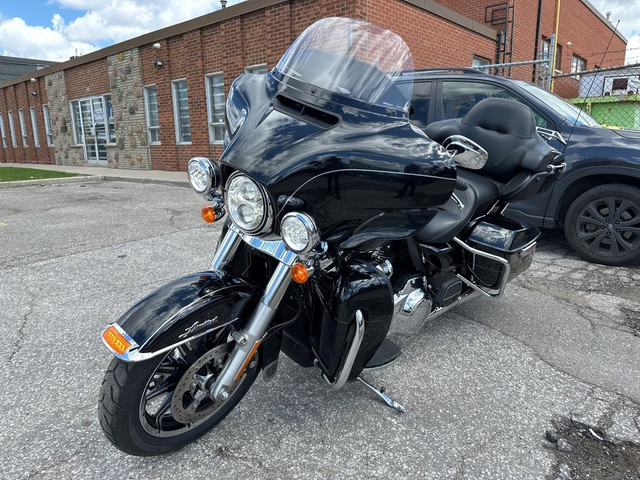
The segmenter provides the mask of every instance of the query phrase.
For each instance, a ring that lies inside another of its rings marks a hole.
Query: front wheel
[[[640,190],[631,186],[622,184],[608,184],[593,188],[580,195],[570,206],[565,217],[564,230],[568,242],[573,249],[586,260],[607,265],[618,266],[629,264],[640,260]]]
[[[179,449],[201,436],[216,425],[235,407],[251,386],[258,374],[260,358],[257,352],[243,375],[233,387],[227,400],[212,400],[206,392],[216,379],[233,347],[234,343],[226,332],[221,332],[213,338],[200,339],[182,345],[170,351],[167,355],[141,362],[131,363],[113,359],[105,375],[100,393],[99,410],[100,423],[108,439],[120,450],[133,455],[147,456],[162,454]]]

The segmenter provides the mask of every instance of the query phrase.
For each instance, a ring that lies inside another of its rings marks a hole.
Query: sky
[[[75,55],[82,55],[124,40],[205,14],[221,8],[219,0],[131,0],[0,0],[0,54],[4,55],[56,61],[64,61]],[[611,12],[611,20],[614,26],[619,19],[619,30],[629,40],[625,64],[640,62],[640,0],[590,0],[602,13]],[[245,0],[229,0],[228,6]]]

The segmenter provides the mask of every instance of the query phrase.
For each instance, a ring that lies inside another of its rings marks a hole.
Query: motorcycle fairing
[[[163,286],[140,301],[115,322],[116,328],[131,339],[132,346],[121,355],[110,349],[118,358],[127,361],[142,361],[165,352],[178,345],[227,325],[233,324],[246,318],[246,314],[252,310],[260,293],[257,288],[242,280],[226,277],[222,279],[212,271],[194,274],[177,279]]]
[[[354,318],[357,310],[361,311],[365,320],[365,331],[363,341],[350,373],[349,380],[354,380],[377,350],[385,338],[389,328],[393,312],[393,291],[387,277],[371,264],[363,261],[355,261],[344,266],[335,284],[316,284],[320,300],[323,304],[323,312],[311,339],[312,348],[316,357],[329,377],[335,377],[349,348],[355,332]]]
[[[243,75],[234,82],[231,97],[234,110],[245,109],[248,113],[243,124],[232,138],[220,160],[224,181],[234,170],[241,170],[265,186],[277,208],[276,226],[291,202],[312,215],[320,228],[322,241],[346,241],[357,231],[359,240],[350,242],[351,246],[376,238],[405,238],[413,234],[433,216],[433,208],[448,199],[455,185],[455,167],[450,155],[443,149],[393,110],[387,115],[338,102],[332,97],[303,91],[281,83],[270,73],[265,76]],[[363,229],[373,218],[394,213],[395,230],[375,226]]]

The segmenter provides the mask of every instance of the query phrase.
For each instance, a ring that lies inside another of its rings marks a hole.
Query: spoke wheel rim
[[[200,399],[197,412],[206,414],[189,417],[176,412],[176,406],[181,405],[187,409],[191,404],[188,397],[196,392],[184,387],[187,376],[193,376],[194,372],[201,374],[206,373],[211,374],[214,361],[220,359],[225,361],[232,348],[232,342],[226,342],[222,344],[218,341],[194,346],[187,343],[169,352],[163,359],[150,377],[141,396],[139,412],[139,420],[144,430],[152,436],[164,438],[177,436],[185,433],[208,421],[225,405],[233,398],[233,394],[247,378],[246,374],[235,384],[231,396],[225,401],[213,402],[201,389],[197,390]],[[192,417],[194,422],[183,423]],[[177,391],[180,400],[174,398]],[[191,368],[196,364],[200,368]],[[219,372],[221,366],[215,370]],[[179,421],[176,416],[184,420]]]
[[[597,255],[608,257],[618,257],[627,255],[640,248],[640,206],[627,198],[614,196],[594,200],[585,206],[578,215],[576,223],[576,231],[578,239],[585,249]]]

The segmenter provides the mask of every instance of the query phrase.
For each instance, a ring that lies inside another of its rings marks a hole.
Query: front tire
[[[99,407],[100,423],[107,438],[119,449],[132,455],[145,456],[158,455],[179,449],[203,435],[221,421],[241,400],[255,380],[259,371],[260,358],[258,351],[247,368],[244,375],[236,384],[227,400],[213,402],[203,390],[215,380],[234,344],[224,334],[224,343],[219,339],[213,342],[199,339],[181,346],[171,351],[167,355],[141,362],[129,363],[116,358],[112,360],[105,374],[100,394]]]
[[[621,184],[609,184],[593,188],[580,195],[570,206],[565,217],[564,232],[569,245],[583,258],[588,261],[607,265],[618,266],[630,264],[640,260],[640,190],[632,186]]]

